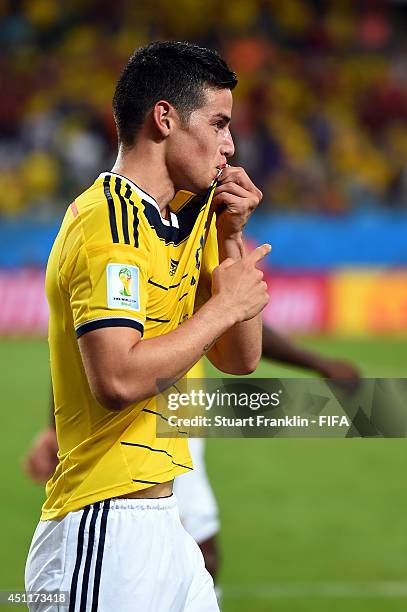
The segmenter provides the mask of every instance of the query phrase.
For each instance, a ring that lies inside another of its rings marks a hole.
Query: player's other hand
[[[265,307],[269,300],[267,284],[263,279],[263,272],[255,266],[271,251],[271,245],[263,244],[238,261],[229,258],[224,260],[213,272],[212,281],[212,295],[220,304],[222,313],[233,314],[235,322],[241,322],[253,318]]]
[[[24,469],[27,475],[35,482],[39,484],[46,482],[52,475],[58,462],[57,457],[58,447],[56,435],[54,428],[48,428],[39,434],[34,441],[24,460]]]
[[[243,168],[239,167],[226,167],[222,171],[212,202],[212,206],[217,216],[216,224],[218,231],[225,239],[239,237],[252,212],[257,208],[263,196],[262,192],[253,183]]]
[[[319,367],[319,373],[325,378],[343,380],[354,380],[356,381],[360,379],[360,374],[358,370],[354,365],[342,360],[324,359],[321,363]]]

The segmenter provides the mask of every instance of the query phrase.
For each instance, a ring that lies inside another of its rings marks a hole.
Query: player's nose
[[[234,155],[235,149],[234,142],[230,131],[228,129],[228,132],[222,145],[221,150],[222,155],[223,155],[227,158],[231,157]]]

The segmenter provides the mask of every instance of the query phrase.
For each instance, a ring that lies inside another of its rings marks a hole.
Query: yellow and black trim
[[[129,317],[105,317],[103,318],[95,319],[81,324],[75,328],[76,337],[79,338],[86,333],[98,329],[112,327],[129,327],[138,330],[143,336],[144,330],[144,326],[141,321],[136,320]]]

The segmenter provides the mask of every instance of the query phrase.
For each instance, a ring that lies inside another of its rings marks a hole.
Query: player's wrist
[[[239,314],[236,308],[226,300],[224,298],[221,294],[214,294],[208,301],[206,305],[211,312],[211,317],[221,325],[222,329],[221,333],[223,333],[240,321]]]
[[[234,242],[243,243],[243,231],[242,229],[234,231],[228,231],[224,230],[220,227],[218,227],[217,230],[218,240],[230,241]]]
[[[244,244],[241,233],[227,238],[218,237],[219,259],[220,263],[226,259],[230,258],[237,261],[243,258],[245,254]]]

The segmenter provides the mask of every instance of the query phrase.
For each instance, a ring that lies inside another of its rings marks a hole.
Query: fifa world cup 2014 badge
[[[139,270],[137,266],[118,263],[107,264],[106,270],[107,284],[107,304],[109,308],[120,309],[125,309],[135,311],[140,311],[139,286]]]
[[[132,276],[130,271],[128,267],[124,267],[120,270],[119,274],[119,278],[123,284],[123,288],[120,292],[122,296],[130,297],[131,293],[130,292],[130,285],[132,280]]]

